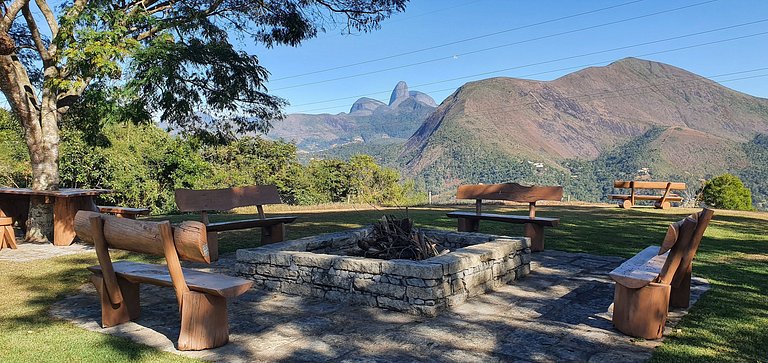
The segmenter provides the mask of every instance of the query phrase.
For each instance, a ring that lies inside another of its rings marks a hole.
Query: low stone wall
[[[528,238],[499,236],[476,233],[466,233],[432,230],[424,230],[425,234],[451,250],[448,254],[420,261],[404,260],[386,260],[338,255],[355,246],[358,240],[366,238],[371,234],[371,227],[315,236],[273,244],[257,248],[238,250],[235,271],[242,276],[254,280],[255,285],[284,293],[318,297],[338,301],[375,306],[411,313],[432,316],[447,307],[463,303],[468,297],[480,294],[527,275],[530,271],[530,251]]]

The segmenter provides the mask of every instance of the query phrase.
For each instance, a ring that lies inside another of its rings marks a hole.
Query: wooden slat
[[[250,186],[220,189],[203,190],[181,189],[176,189],[175,194],[176,203],[180,211],[184,212],[207,211],[223,211],[235,208],[249,206],[271,204],[280,204],[281,202],[277,188],[273,185],[256,185]]]
[[[627,181],[615,180],[614,183],[614,188],[631,188],[633,182],[635,189],[667,189],[667,182],[641,181]],[[670,189],[673,190],[686,190],[686,184],[681,182],[672,182]]]
[[[450,212],[446,215],[451,218],[462,218],[474,220],[486,220],[520,224],[530,223],[544,226],[555,227],[559,224],[559,218],[536,217],[532,218],[527,216],[509,215],[493,214],[487,213],[477,214],[473,212]]]
[[[75,217],[75,230],[79,238],[88,243],[93,243],[93,238],[88,220],[92,216],[100,216],[104,221],[104,235],[109,248],[113,248],[155,255],[163,256],[164,253],[159,224],[162,222],[141,221],[86,211],[79,211]],[[174,240],[180,258],[189,261],[211,263],[207,240],[207,235],[205,225],[196,221],[185,221],[173,228]]]
[[[622,285],[629,288],[635,289],[643,287],[654,281],[659,275],[663,267],[668,256],[668,252],[659,256],[659,246],[649,246],[610,272],[609,275],[613,280]]]
[[[220,222],[210,223],[205,226],[208,232],[224,231],[253,228],[256,227],[263,227],[270,226],[282,223],[292,223],[298,217],[292,216],[283,216],[279,217],[273,217],[262,219],[241,220]]]
[[[520,202],[534,202],[544,200],[561,201],[563,196],[563,188],[560,186],[525,186],[515,183],[507,183],[503,184],[494,184],[462,185],[458,187],[456,198],[461,199],[506,200]]]
[[[253,281],[225,275],[204,272],[186,268],[182,268],[184,278],[190,290],[200,292],[207,293],[228,298],[236,297],[247,291],[252,286]],[[161,286],[172,287],[173,285],[167,266],[134,262],[130,261],[120,261],[113,263],[113,267],[117,275],[135,283],[148,283]],[[88,267],[89,271],[101,274],[101,267],[98,265]]]
[[[0,188],[0,194],[35,196],[67,197],[95,196],[102,194],[113,193],[113,190],[105,189],[87,189],[67,188],[51,191],[40,191],[27,188]]]
[[[635,200],[661,200],[663,196],[659,195],[635,195]],[[612,199],[624,200],[628,200],[632,197],[629,195],[617,194],[613,194],[609,196]],[[675,194],[670,194],[666,199],[666,201],[681,201],[684,199],[680,196]]]
[[[146,215],[151,211],[147,208],[134,208],[130,207],[108,206],[98,206],[100,212],[103,213],[129,214],[142,215]]]

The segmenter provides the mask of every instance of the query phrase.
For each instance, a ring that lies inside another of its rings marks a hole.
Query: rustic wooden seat
[[[291,216],[265,217],[263,205],[270,204],[282,204],[277,188],[272,185],[256,185],[242,187],[208,190],[176,189],[175,194],[176,204],[181,212],[200,212],[202,221],[206,226],[208,233],[208,242],[212,260],[218,260],[218,239],[217,232],[224,231],[261,227],[261,245],[265,244],[283,241],[285,237],[285,224],[293,222],[297,217]],[[257,206],[259,218],[254,219],[209,223],[208,211],[225,211],[244,206]]]
[[[8,247],[12,249],[17,249],[15,234],[13,228],[13,219],[10,217],[0,217],[0,249],[1,251],[4,247]]]
[[[669,307],[688,307],[690,302],[690,284],[692,267],[691,263],[698,248],[702,237],[713,215],[713,210],[705,209],[670,226],[661,246],[650,246],[640,252],[609,273],[610,277],[616,282],[615,287],[613,315],[613,324],[620,331],[628,335],[650,339],[656,339],[662,336]]]
[[[174,288],[181,317],[181,324],[178,346],[178,350],[200,350],[218,347],[227,343],[229,333],[227,311],[227,299],[236,297],[247,291],[253,285],[252,281],[234,277],[182,268],[179,260],[210,263],[205,226],[200,222],[188,221],[172,228],[168,221],[160,222],[140,221],[87,211],[79,211],[75,218],[75,229],[79,238],[94,244],[99,264],[88,268],[93,274],[90,279],[96,287],[101,303],[103,328],[112,327],[138,318],[140,313],[139,284],[144,283]],[[108,249],[119,249],[165,257],[167,266],[125,261],[112,263]]]
[[[630,189],[630,194],[612,194],[608,197],[612,199],[623,200],[619,204],[620,207],[627,209],[631,208],[635,205],[637,200],[643,200],[654,201],[655,208],[660,209],[667,209],[671,207],[671,202],[680,202],[684,199],[679,195],[671,193],[672,190],[686,190],[686,184],[678,182],[663,182],[641,181],[625,181],[615,180],[613,187],[620,189]],[[660,190],[664,191],[662,195],[657,195],[637,194],[638,189]]]
[[[148,215],[150,211],[148,208],[137,208],[114,206],[98,206],[99,211],[102,213],[110,214],[114,215],[118,217],[126,218],[135,219],[140,215]]]
[[[485,220],[509,223],[524,224],[524,234],[531,239],[531,250],[536,251],[544,251],[544,227],[556,227],[559,223],[559,218],[535,217],[536,201],[547,200],[561,201],[564,189],[560,186],[525,186],[515,183],[508,183],[504,184],[494,184],[462,185],[458,187],[456,199],[476,199],[476,212],[465,212],[457,211],[446,213],[449,218],[458,218],[458,231],[479,231],[479,220]],[[503,200],[529,203],[529,216],[481,213],[482,200]]]

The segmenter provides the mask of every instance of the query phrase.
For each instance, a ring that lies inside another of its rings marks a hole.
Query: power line
[[[635,47],[640,45],[634,45],[614,49],[589,53],[581,55],[565,57],[558,59],[539,62],[474,74],[431,82],[418,84],[410,87],[420,87],[449,82],[489,75],[532,66],[544,64],[608,52],[610,51]],[[761,32],[742,36],[724,39],[675,48],[635,55],[633,57],[643,57],[694,48],[717,44],[759,36],[768,34],[768,32]],[[533,73],[517,76],[519,78],[529,77],[544,74],[557,72],[574,69],[578,69],[590,66],[601,65],[610,62],[614,60],[606,60],[604,61],[591,63]],[[347,105],[339,105],[300,111],[294,113],[304,113],[349,106]],[[356,97],[347,97],[332,100],[308,103],[304,105],[330,102],[338,100],[350,99]],[[648,45],[645,43],[657,43],[665,40],[641,43],[641,45]],[[445,89],[430,91],[435,92],[444,91]],[[367,94],[372,95],[379,94],[384,92]],[[768,21],[767,19],[758,22]]]
[[[709,0],[703,2],[671,9],[656,12],[652,13],[586,27],[547,35],[481,49],[457,54],[446,57],[433,58],[428,60],[397,66],[386,68],[345,76],[283,87],[273,89],[273,91],[277,91],[302,87],[364,76],[404,68],[452,59],[458,57],[502,48],[536,41],[579,32],[645,18],[689,8],[714,2],[720,0]]]
[[[273,82],[326,72],[385,60],[436,49],[448,46],[476,40],[523,29],[537,26],[572,18],[595,13],[620,7],[644,1],[646,0],[634,0],[625,3],[575,14],[517,27],[472,37],[428,47],[374,59],[338,66],[318,70],[284,77],[277,78],[270,80]],[[468,4],[462,4],[461,6]]]

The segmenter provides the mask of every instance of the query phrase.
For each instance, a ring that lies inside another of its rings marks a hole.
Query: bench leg
[[[670,302],[670,307],[677,308],[687,308],[690,303],[690,297],[691,265],[689,264],[687,268],[684,276],[678,287],[672,287],[671,291]]]
[[[98,275],[92,275],[90,279],[96,288],[100,300],[102,313],[102,327],[106,328],[118,325],[136,319],[140,316],[139,289],[139,284],[131,282],[118,276],[117,279],[120,290],[123,297],[123,302],[115,306],[110,302],[102,276]]]
[[[620,207],[626,209],[630,209],[633,207],[633,203],[629,200],[625,200],[619,204]]]
[[[670,292],[670,285],[656,283],[652,283],[640,289],[630,289],[616,282],[615,287],[613,318],[613,324],[618,330],[627,335],[649,339],[658,339],[662,336],[667,317]]]
[[[201,350],[219,347],[227,344],[229,330],[228,323],[226,298],[192,291],[183,294],[181,317],[181,329],[178,344],[178,350]]]
[[[458,226],[457,230],[460,232],[477,232],[479,229],[479,219],[458,218]]]
[[[261,243],[262,245],[279,242],[283,241],[285,237],[285,223],[280,223],[274,225],[262,227],[261,230],[262,234]]]
[[[524,226],[524,236],[530,238],[531,242],[531,251],[535,252],[539,252],[544,251],[544,227],[540,225],[530,223],[526,223]]]
[[[664,203],[656,202],[654,203],[654,207],[657,209],[670,209],[671,207],[671,203],[667,201],[663,202]]]
[[[17,249],[17,246],[14,231],[12,226],[4,226],[0,231],[0,249],[7,246],[12,249]]]
[[[219,257],[218,252],[218,236],[217,232],[207,232],[207,241],[211,262],[218,261]]]

